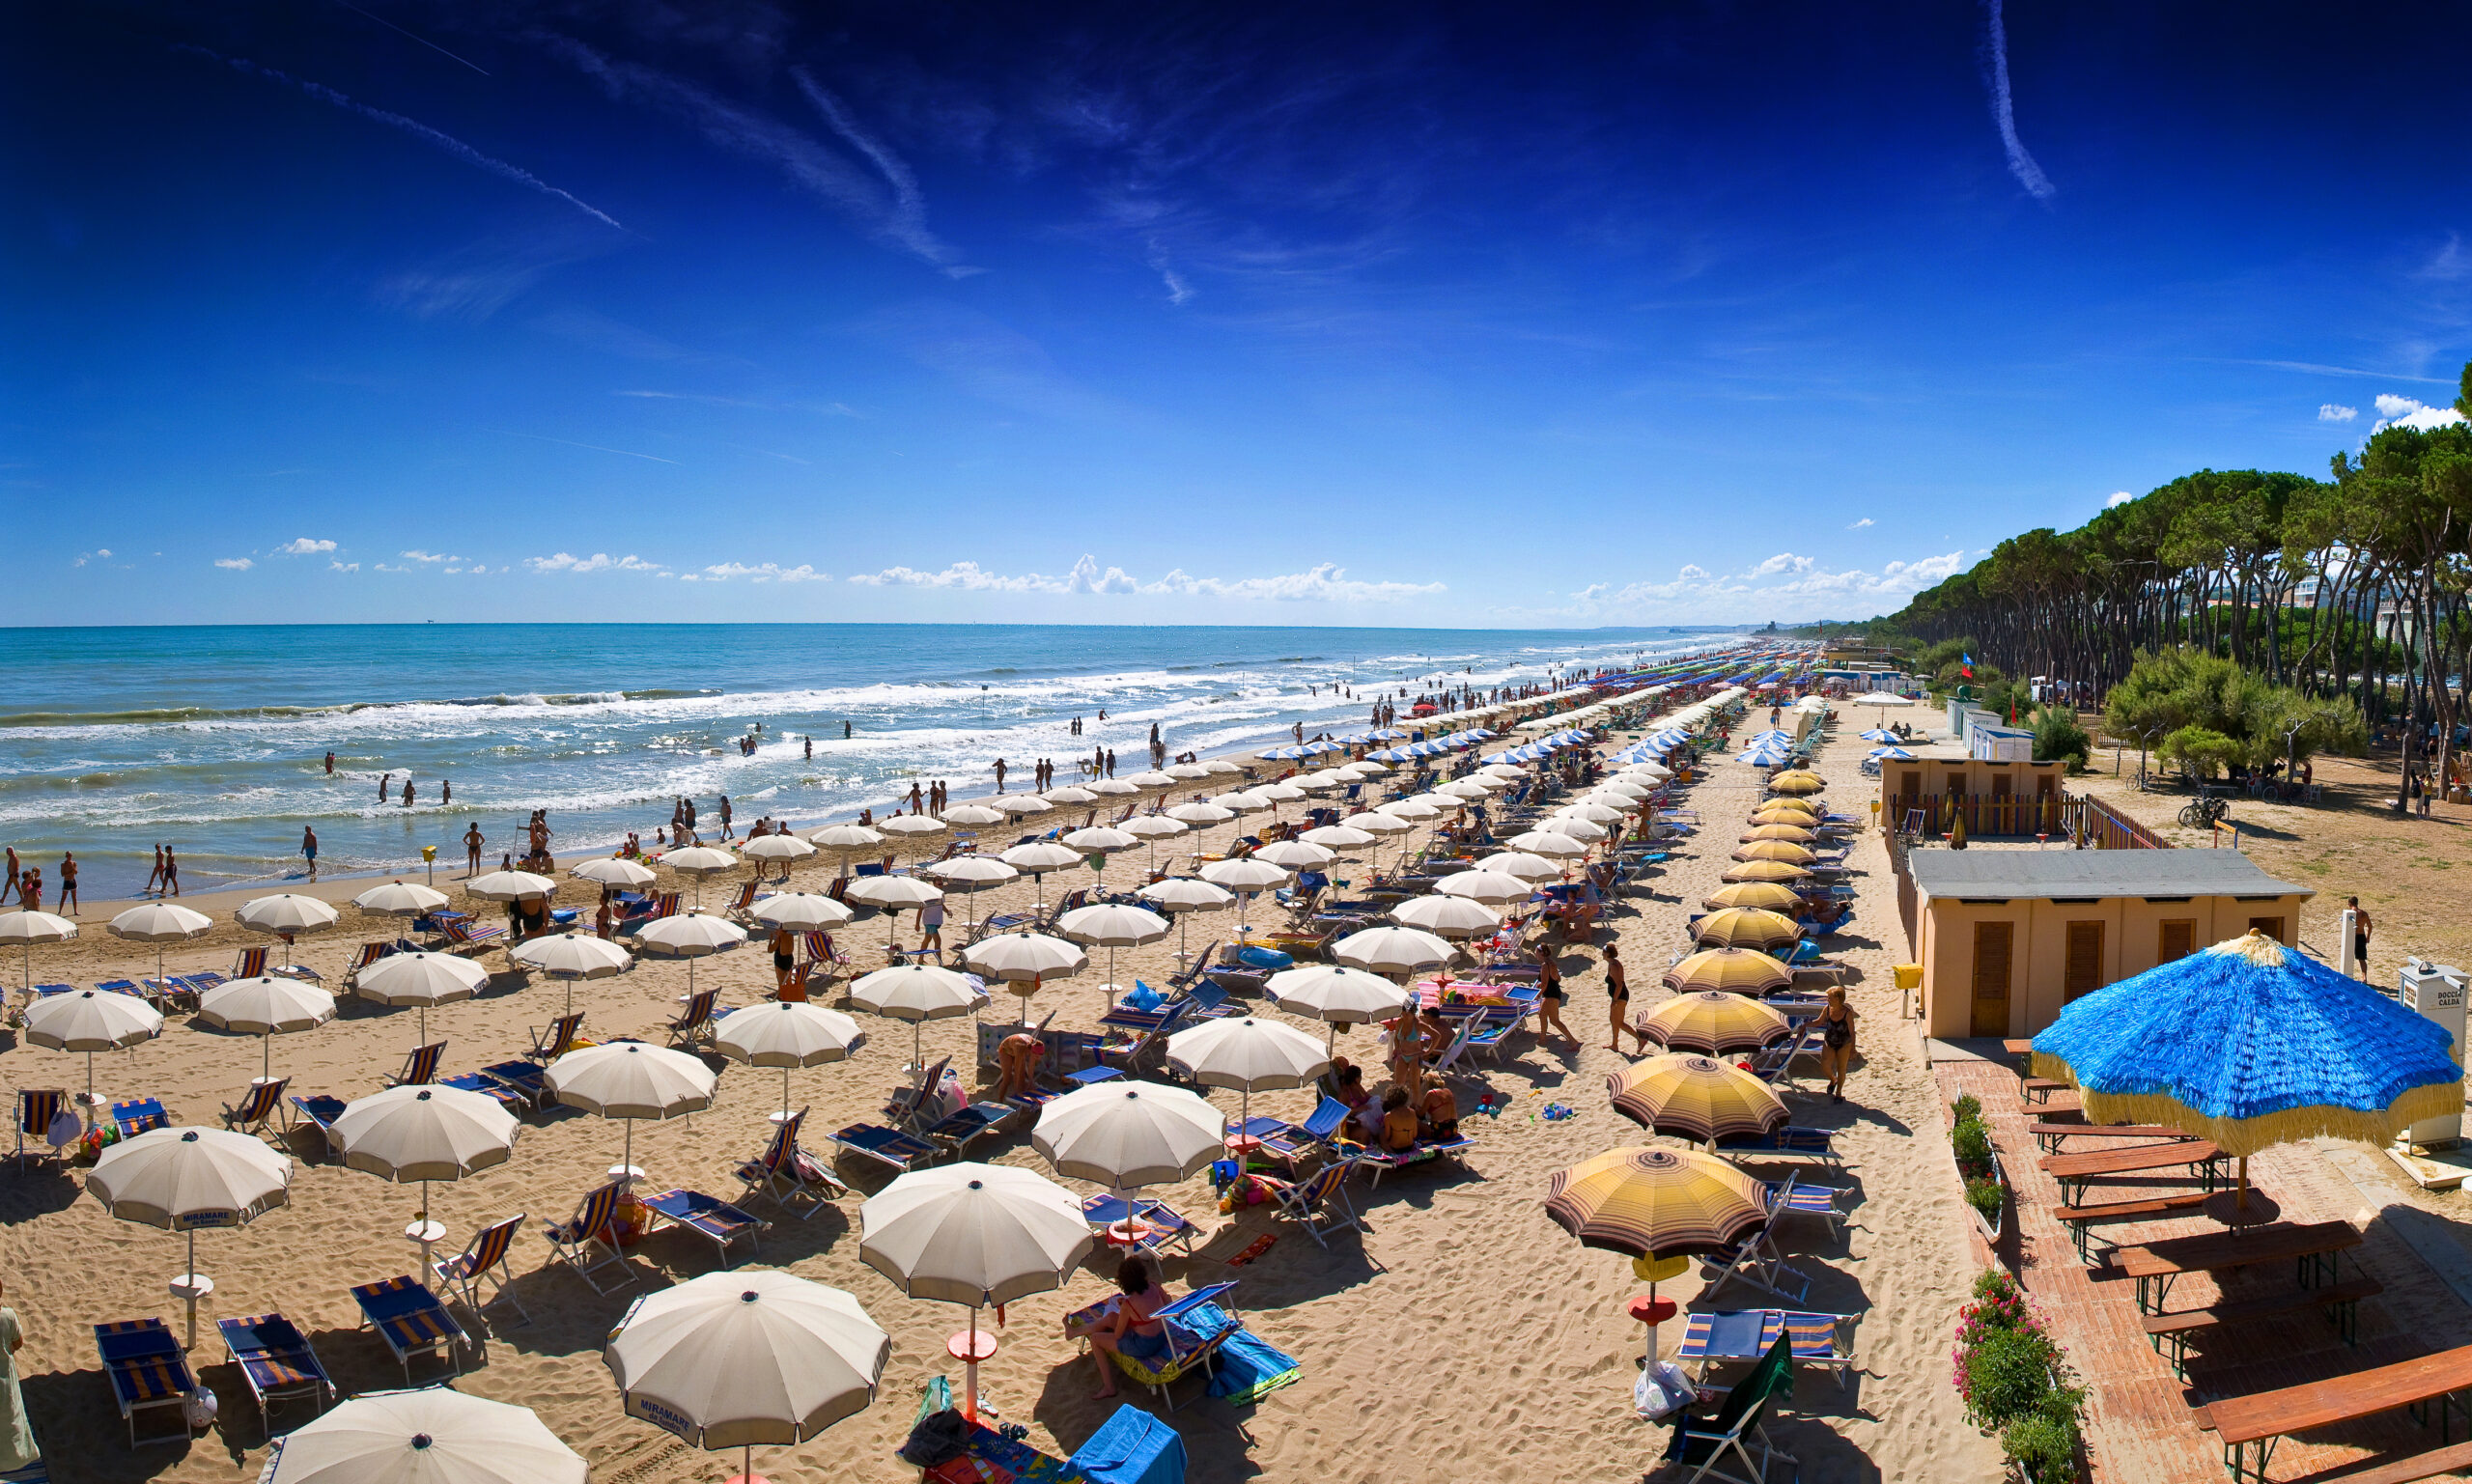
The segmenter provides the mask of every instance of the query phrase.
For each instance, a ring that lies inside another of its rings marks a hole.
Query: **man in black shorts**
[[[2359,899],[2355,896],[2347,899],[2347,906],[2354,915],[2354,958],[2364,983],[2370,980],[2369,952],[2373,929],[2373,921],[2370,913],[2360,907]]]

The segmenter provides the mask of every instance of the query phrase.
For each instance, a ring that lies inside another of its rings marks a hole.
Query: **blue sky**
[[[1882,612],[2022,527],[2076,524],[2110,498],[2205,465],[2322,469],[2379,420],[2452,401],[2472,298],[2457,75],[2472,17],[2447,9],[2344,24],[2303,7],[1985,6],[1157,7],[323,3],[13,8],[0,27],[0,483],[15,537],[0,554],[16,622],[640,618],[1539,625],[1764,621]]]

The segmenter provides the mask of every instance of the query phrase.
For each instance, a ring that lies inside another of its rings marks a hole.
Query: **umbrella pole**
[[[978,1305],[972,1304],[969,1309],[968,1358],[966,1362],[965,1400],[964,1416],[973,1421],[977,1419],[978,1395],[977,1321]]]
[[[185,1350],[194,1350],[197,1343],[197,1306],[199,1288],[195,1260],[195,1227],[187,1229],[187,1254],[186,1269],[179,1285],[185,1293],[187,1319],[187,1332]]]
[[[923,1064],[923,1053],[921,1050],[921,1039],[923,1032],[923,1019],[913,1021],[913,1056],[911,1071]]]
[[[1115,981],[1115,946],[1110,942],[1109,954],[1108,983],[1105,988],[1109,1009],[1112,1010],[1119,988]]]
[[[86,1094],[84,1101],[88,1130],[93,1129],[95,1119],[94,1110],[97,1106],[93,1083],[94,1060],[94,1051],[85,1052],[88,1065]]]
[[[261,1081],[271,1080],[270,1070],[270,1046],[271,1034],[267,1033],[261,1036],[263,1053]]]
[[[784,1091],[782,1105],[782,1116],[785,1122],[791,1115],[790,1104],[790,1068],[786,1063],[783,1068],[784,1083]]]

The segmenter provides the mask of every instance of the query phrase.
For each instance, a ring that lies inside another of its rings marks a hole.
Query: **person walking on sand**
[[[162,896],[175,897],[181,895],[178,873],[178,864],[175,851],[166,845],[162,850],[162,874],[161,879]]]
[[[21,867],[19,855],[13,846],[7,849],[6,882],[0,882],[0,904],[5,904],[14,899],[21,880]],[[160,846],[157,850],[159,871]]]
[[[467,879],[480,873],[485,835],[475,821],[467,828],[464,836],[467,868]]]
[[[31,1432],[22,1397],[15,1356],[25,1342],[21,1325],[13,1308],[0,1306],[0,1472],[14,1472],[33,1465],[41,1456]]]
[[[78,907],[78,867],[71,853],[64,853],[60,870],[60,906],[63,911],[74,916]]]
[[[1629,994],[1626,970],[1618,955],[1618,945],[1609,945],[1605,951],[1605,966],[1609,997],[1612,1038],[1608,1050],[1621,1051],[1620,1037],[1629,1029],[1637,1040],[1641,1050],[1643,1054],[1648,1038],[1629,1025]]]
[[[1556,955],[1550,946],[1540,943],[1535,950],[1539,970],[1539,1029],[1549,1027],[1565,1040],[1577,1045],[1579,1040],[1562,1020],[1563,992],[1561,971]]]
[[[1843,1103],[1843,1088],[1854,1053],[1857,1015],[1847,1002],[1842,986],[1832,986],[1828,993],[1827,1002],[1818,1019],[1822,1034],[1821,1060],[1832,1103]]]
[[[2347,906],[2354,915],[2354,958],[2364,984],[2370,980],[2369,951],[2374,925],[2371,914],[2361,907],[2357,896],[2347,898]]]
[[[916,953],[921,955],[933,952],[939,964],[942,963],[941,930],[945,919],[945,905],[940,897],[921,904],[918,912],[918,919],[921,935]]]
[[[308,880],[316,881],[317,866],[318,841],[312,826],[305,826],[300,849],[307,860]]]
[[[721,795],[718,800],[718,810],[721,823],[720,839],[725,842],[733,838],[733,806],[727,795]]]

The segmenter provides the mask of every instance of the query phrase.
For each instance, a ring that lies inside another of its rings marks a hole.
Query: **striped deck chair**
[[[834,944],[829,931],[811,930],[799,935],[803,942],[810,975],[819,965],[827,979],[837,977],[850,966],[850,958]]]
[[[536,1110],[551,1101],[546,1082],[546,1068],[540,1063],[519,1059],[486,1066],[478,1075],[518,1097]]]
[[[1839,1197],[1853,1193],[1841,1188],[1800,1185],[1798,1175],[1790,1175],[1784,1182],[1764,1182],[1771,1222],[1787,1214],[1816,1216],[1827,1222],[1833,1235],[1841,1235],[1847,1213],[1837,1205]]]
[[[558,1017],[547,1028],[531,1028],[532,1049],[523,1054],[531,1060],[547,1065],[573,1050],[594,1044],[579,1037],[579,1028],[585,1018],[585,1012],[574,1012]]]
[[[616,1209],[625,1186],[616,1181],[588,1190],[568,1223],[545,1223],[543,1231],[552,1246],[554,1257],[570,1266],[598,1294],[611,1292],[594,1279],[593,1273],[615,1266],[620,1276],[618,1286],[638,1281],[617,1239]]]
[[[1110,1243],[1136,1248],[1156,1257],[1168,1246],[1178,1246],[1190,1257],[1196,1227],[1160,1201],[1138,1197],[1129,1200],[1110,1193],[1091,1196],[1081,1203],[1084,1219]]]
[[[109,1120],[115,1127],[121,1139],[126,1140],[152,1130],[169,1127],[172,1119],[159,1098],[151,1097],[114,1102],[109,1105]]]
[[[418,1047],[408,1052],[402,1072],[387,1079],[390,1085],[412,1085],[435,1082],[438,1067],[447,1043],[441,1041]]]
[[[877,1125],[856,1124],[845,1128],[830,1135],[829,1141],[850,1152],[890,1166],[904,1173],[934,1160],[940,1152],[939,1147],[915,1135]]]
[[[1237,1283],[1231,1281],[1199,1288],[1158,1310],[1154,1316],[1163,1325],[1168,1353],[1143,1359],[1113,1351],[1112,1358],[1119,1369],[1136,1382],[1148,1386],[1174,1412],[1179,1405],[1169,1395],[1168,1386],[1187,1374],[1209,1374],[1215,1355],[1230,1337],[1245,1330],[1232,1306],[1220,1302]],[[1067,1325],[1087,1328],[1104,1315],[1104,1302],[1067,1316]]]
[[[1728,1280],[1738,1280],[1791,1302],[1805,1302],[1810,1285],[1810,1276],[1785,1262],[1775,1243],[1773,1226],[1765,1224],[1736,1241],[1732,1246],[1703,1254],[1701,1273],[1704,1282],[1700,1300],[1711,1300]]]
[[[468,919],[440,917],[436,922],[444,940],[444,951],[458,954],[484,953],[498,945],[493,940],[505,936],[507,930],[503,926],[476,927]]]
[[[677,1018],[666,1026],[672,1049],[684,1047],[689,1049],[709,1038],[716,1005],[718,991],[715,989],[704,989],[681,1000],[682,1008]]]
[[[317,1130],[324,1143],[328,1159],[338,1158],[333,1124],[347,1108],[346,1101],[329,1095],[314,1095],[307,1097],[293,1096],[287,1100],[309,1125]]]
[[[242,949],[236,960],[229,978],[242,979],[266,975],[269,949],[264,946],[255,946]]]
[[[527,1217],[520,1214],[479,1229],[464,1252],[432,1263],[433,1274],[447,1291],[460,1300],[486,1327],[486,1304],[503,1300],[517,1308],[526,1326],[532,1324],[529,1315],[510,1289],[513,1277],[509,1256],[514,1237]],[[484,1301],[479,1286],[486,1279],[495,1285],[495,1294]]]
[[[289,1081],[287,1078],[267,1081],[252,1082],[239,1103],[225,1106],[222,1110],[226,1128],[263,1135],[273,1126],[278,1138],[288,1130],[289,1123],[284,1097]]]
[[[409,1358],[418,1354],[438,1353],[460,1377],[463,1346],[469,1337],[435,1294],[416,1278],[407,1274],[350,1289],[351,1295],[364,1315],[359,1329],[374,1328],[403,1367],[407,1387],[410,1384]]]
[[[798,1135],[807,1112],[804,1108],[776,1127],[762,1156],[739,1165],[736,1175],[743,1183],[742,1200],[761,1194],[785,1212],[804,1220],[829,1205],[833,1198],[849,1192],[849,1187],[798,1146]],[[806,1201],[804,1211],[797,1209],[794,1202]]]
[[[1302,1125],[1268,1117],[1250,1120],[1239,1132],[1260,1140],[1259,1152],[1283,1161],[1293,1174],[1307,1157],[1329,1158],[1335,1154],[1335,1138],[1344,1127],[1350,1111],[1347,1104],[1326,1094]]]
[[[393,944],[388,941],[368,941],[361,944],[346,975],[346,984],[354,982],[359,971],[371,966],[393,951]]]
[[[262,1424],[271,1436],[271,1407],[277,1403],[306,1397],[316,1409],[335,1399],[338,1391],[307,1338],[290,1320],[278,1314],[217,1320],[216,1327],[231,1360],[239,1367],[261,1413]]]
[[[190,1436],[185,1409],[197,1386],[179,1343],[165,1321],[150,1318],[94,1325],[98,1358],[111,1384],[121,1414],[130,1429],[131,1447],[144,1443],[188,1443]],[[135,1428],[139,1413],[169,1412],[177,1425],[171,1432],[140,1439]]]
[[[1777,1449],[1763,1426],[1771,1400],[1781,1396],[1791,1398],[1794,1383],[1794,1359],[1786,1340],[1782,1335],[1746,1378],[1728,1390],[1716,1414],[1704,1419],[1682,1414],[1675,1416],[1663,1463],[1687,1470],[1688,1484],[1713,1478],[1728,1484],[1757,1484],[1770,1476],[1769,1465],[1782,1460],[1798,1471],[1798,1461]],[[1719,1465],[1730,1456],[1739,1459],[1743,1472],[1720,1470]]]
[[[1860,1316],[1766,1310],[1692,1313],[1677,1359],[1688,1366],[1697,1361],[1694,1378],[1704,1378],[1714,1364],[1729,1361],[1756,1361],[1784,1337],[1798,1365],[1833,1370],[1840,1388],[1848,1384],[1853,1338]]]
[[[497,1101],[509,1110],[519,1116],[534,1107],[536,1102],[530,1093],[511,1086],[483,1071],[435,1078],[435,1085],[474,1093]]]
[[[751,912],[758,897],[759,883],[751,880],[744,883],[737,894],[721,910],[731,918],[744,922],[751,920]]]
[[[714,1244],[718,1263],[725,1269],[730,1267],[731,1248],[744,1239],[751,1255],[759,1249],[760,1235],[770,1224],[718,1197],[682,1189],[675,1189],[642,1197],[642,1203],[655,1217],[650,1231],[675,1227],[694,1232]]]
[[[69,1094],[66,1089],[19,1089],[16,1098],[16,1158],[22,1170],[28,1159],[42,1158],[59,1160],[68,1144],[54,1144],[49,1137],[53,1123],[69,1108]]]
[[[1269,1189],[1278,1202],[1278,1218],[1303,1223],[1318,1245],[1327,1247],[1329,1235],[1350,1229],[1362,1230],[1359,1217],[1347,1200],[1341,1186],[1358,1162],[1352,1158],[1329,1162],[1303,1181],[1288,1181],[1258,1175],[1251,1177]]]

